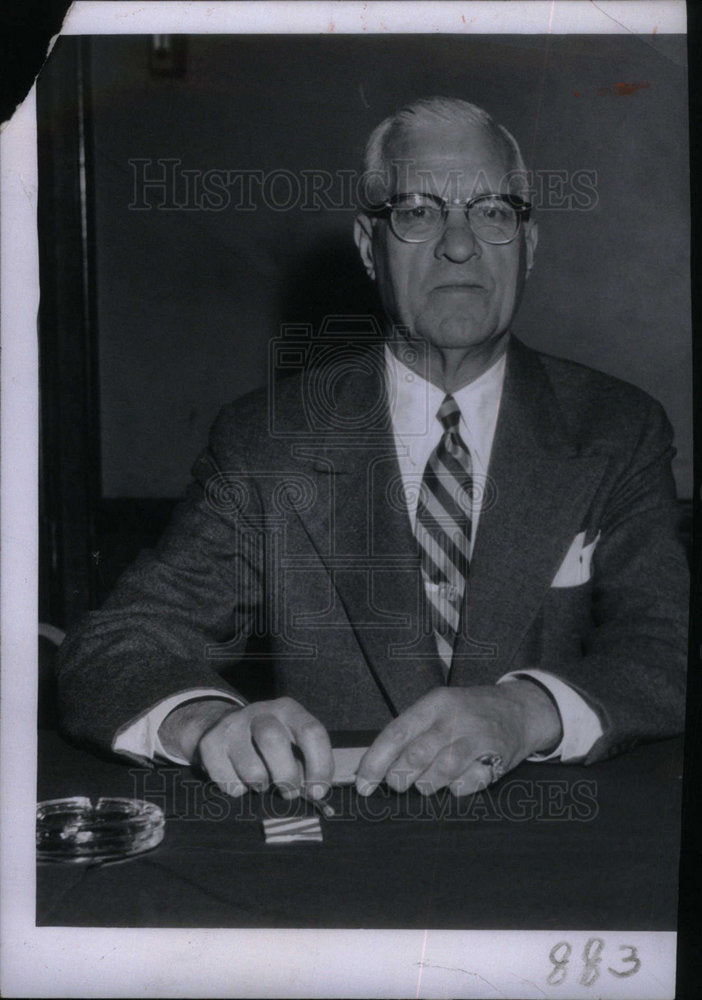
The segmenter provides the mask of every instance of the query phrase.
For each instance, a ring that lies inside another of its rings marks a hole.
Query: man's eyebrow
[[[493,196],[499,198],[521,197],[510,192],[497,191],[491,188],[486,188],[483,190],[473,190],[469,197],[459,199],[457,203],[453,199],[449,199],[442,195],[429,191],[416,190],[400,191],[388,197],[390,201],[402,198],[419,197],[425,197],[441,203],[450,204],[467,204],[480,198]]]
[[[434,192],[426,191],[419,189],[410,189],[397,192],[396,196],[403,197],[414,196],[441,197]]]
[[[426,197],[438,201],[445,201],[447,200],[435,192],[412,189],[411,190],[398,192],[390,196],[391,200],[393,199],[415,197]]]

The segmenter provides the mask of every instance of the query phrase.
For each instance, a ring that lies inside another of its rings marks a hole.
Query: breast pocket
[[[595,548],[600,538],[600,531],[589,545],[584,545],[586,533],[582,532],[576,535],[562,563],[554,577],[550,587],[555,589],[577,587],[584,585],[591,579],[592,569],[592,559]]]

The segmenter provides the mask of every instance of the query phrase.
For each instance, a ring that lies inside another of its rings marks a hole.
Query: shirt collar
[[[429,436],[438,440],[443,430],[435,415],[447,393],[410,369],[385,344],[386,381],[392,425],[395,434],[408,439]],[[506,363],[506,352],[494,364],[475,380],[452,394],[461,412],[460,430],[469,448],[486,465],[489,458],[500,401]]]

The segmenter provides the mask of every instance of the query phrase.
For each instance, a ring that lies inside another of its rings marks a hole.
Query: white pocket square
[[[587,582],[591,576],[591,562],[593,553],[601,534],[598,530],[597,536],[590,544],[584,545],[586,533],[582,532],[576,535],[568,551],[551,584],[553,588],[574,587]]]

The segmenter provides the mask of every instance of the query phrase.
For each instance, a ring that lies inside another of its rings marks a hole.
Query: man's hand
[[[356,784],[360,794],[369,795],[383,778],[395,791],[403,792],[413,784],[425,795],[446,786],[456,795],[470,794],[490,783],[491,767],[479,761],[487,754],[499,754],[507,771],[531,754],[554,747],[561,738],[561,724],[558,711],[549,694],[535,682],[515,680],[498,685],[464,688],[437,687],[420,699],[406,711],[387,725],[365,754],[359,767]]]
[[[223,791],[234,797],[242,795],[248,788],[263,792],[273,783],[286,798],[295,798],[303,791],[316,799],[327,793],[333,776],[333,758],[329,737],[324,726],[293,699],[284,697],[276,700],[257,702],[241,708],[225,700],[211,699],[192,701],[179,706],[165,718],[158,732],[165,751],[201,765]],[[293,745],[298,747],[304,757],[304,768],[293,754]]]

